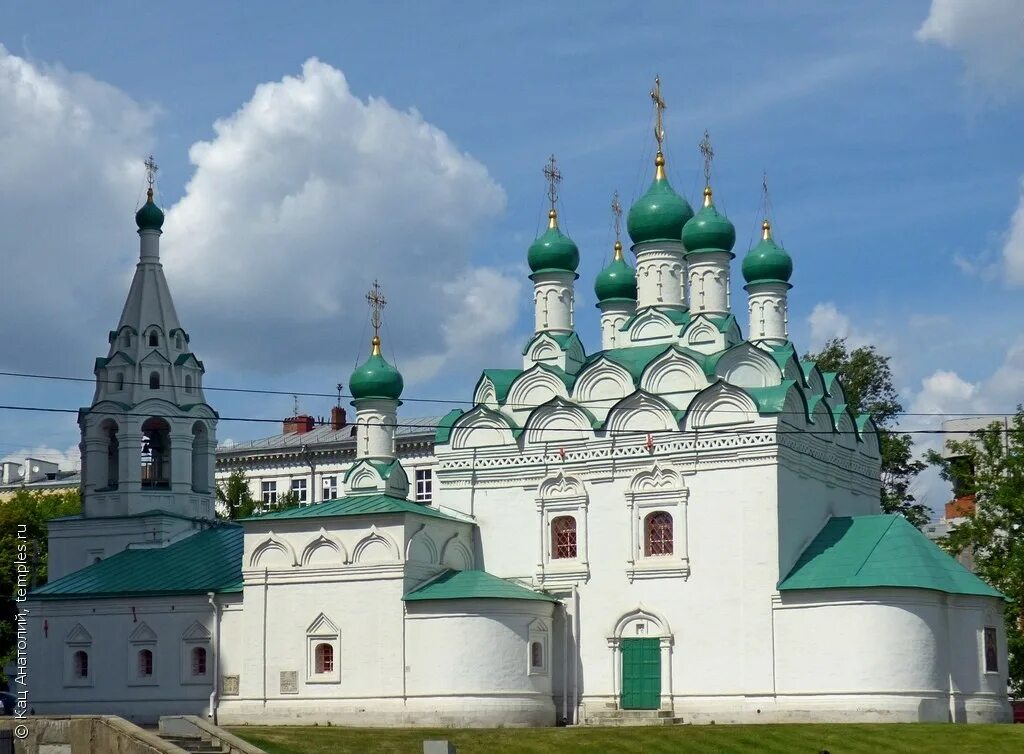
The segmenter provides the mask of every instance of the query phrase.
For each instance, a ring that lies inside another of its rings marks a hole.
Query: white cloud
[[[64,471],[76,470],[80,468],[81,454],[76,444],[63,451],[45,446],[38,446],[19,450],[4,456],[1,461],[24,462],[26,458],[31,458],[58,463],[59,470]]]
[[[1018,205],[1010,220],[1010,225],[1006,234],[1002,250],[1002,259],[1005,269],[1007,282],[1014,285],[1024,285],[1024,180],[1021,181],[1022,190],[1018,201]]]
[[[1019,89],[1024,79],[1019,73],[1024,60],[1024,46],[1020,43],[1024,34],[1024,6],[1017,0],[933,0],[928,15],[915,35],[919,41],[937,43],[957,53],[963,58],[967,84],[975,88],[981,88],[989,96],[1001,99],[1011,90]]]
[[[200,355],[216,353],[218,368],[228,363],[262,371],[344,363],[368,346],[358,340],[367,317],[364,292],[377,277],[387,298],[385,346],[410,368],[406,381],[429,378],[461,344],[450,336],[453,328],[483,343],[502,336],[515,322],[516,302],[506,294],[515,289],[498,270],[471,267],[470,250],[484,223],[503,210],[506,197],[482,164],[457,149],[446,135],[414,111],[399,111],[380,98],[360,99],[352,93],[342,72],[313,58],[304,64],[301,74],[258,86],[251,99],[232,115],[214,123],[215,138],[192,145],[189,156],[196,169],[183,198],[167,211],[162,254],[186,329],[202,324],[202,334],[193,340]],[[481,297],[494,295],[489,306],[472,304]]]
[[[810,328],[810,342],[812,350],[819,348],[828,341],[835,338],[846,338],[848,347],[853,348],[868,345],[874,345],[884,351],[882,338],[875,334],[856,327],[850,317],[839,310],[834,303],[830,302],[817,303],[808,317]]]
[[[105,347],[103,334],[116,323],[120,302],[125,294],[124,271],[137,251],[133,219],[134,203],[143,185],[141,161],[151,147],[154,110],[140,105],[119,90],[88,76],[34,63],[12,54],[0,45],[0,196],[0,227],[3,231],[3,293],[0,297],[0,320],[3,324],[2,365],[40,371],[81,372]]]

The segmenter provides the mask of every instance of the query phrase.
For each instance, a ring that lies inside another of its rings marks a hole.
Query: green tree
[[[227,479],[217,485],[216,494],[217,499],[226,509],[226,518],[233,520],[249,517],[253,515],[256,507],[256,503],[251,493],[245,474],[240,470],[234,470]]]
[[[896,431],[897,417],[904,410],[893,383],[889,357],[879,354],[874,346],[863,346],[850,350],[844,338],[836,338],[827,342],[820,352],[807,354],[805,358],[815,361],[823,372],[836,372],[840,375],[848,406],[856,414],[867,413],[872,417],[878,429],[881,460],[881,507],[884,512],[900,514],[918,528],[929,521],[929,512],[926,506],[918,502],[910,492],[911,483],[928,464],[914,458],[911,435]]]
[[[949,456],[945,457],[934,451],[928,454],[929,462],[939,467],[942,475],[963,495],[975,495],[976,507],[975,514],[958,525],[940,543],[955,556],[967,550],[972,552],[976,573],[1008,598],[1005,613],[1005,624],[1009,654],[1009,679],[1014,695],[1024,695],[1024,555],[1024,407],[1019,406],[1009,426],[996,422],[973,435],[973,439],[948,441]]]
[[[300,503],[297,493],[292,489],[278,497],[276,508],[281,510],[299,507]]]
[[[28,569],[28,587],[39,586],[47,581],[47,522],[53,518],[81,513],[81,498],[78,490],[57,492],[31,491],[20,489],[10,498],[0,502],[0,575],[0,668],[4,667],[15,655],[15,617],[18,605],[14,599],[18,586],[18,563],[25,563]]]

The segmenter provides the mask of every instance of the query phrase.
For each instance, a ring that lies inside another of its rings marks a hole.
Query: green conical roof
[[[647,192],[631,206],[627,219],[627,230],[634,244],[658,240],[679,240],[683,227],[694,215],[692,208],[686,200],[675,192],[664,173],[664,161],[659,152],[656,162],[657,168],[655,178]]]
[[[599,302],[617,299],[636,301],[637,297],[637,284],[635,271],[625,260],[622,255],[622,246],[620,242],[616,241],[614,258],[598,275],[595,281],[594,290]]]
[[[775,243],[771,236],[771,227],[769,221],[765,220],[763,224],[763,239],[747,253],[743,260],[742,267],[743,276],[748,284],[764,282],[788,282],[793,270],[793,266],[791,258],[785,249]]]
[[[354,399],[378,399],[399,400],[404,386],[404,381],[398,370],[386,361],[381,354],[379,337],[374,336],[372,352],[368,360],[355,369],[350,378],[349,383],[350,391]]]
[[[136,213],[135,218],[139,229],[160,230],[164,221],[164,214],[157,205],[153,202],[153,191],[151,187],[147,192],[147,201]]]
[[[578,266],[580,258],[578,248],[574,242],[558,228],[556,211],[552,209],[549,213],[549,225],[547,230],[530,245],[528,252],[528,263],[533,273],[547,270],[575,272]]]
[[[735,242],[735,228],[726,216],[718,212],[713,203],[711,190],[708,186],[705,190],[705,199],[703,208],[688,221],[682,230],[682,240],[689,253],[722,251],[730,252]]]

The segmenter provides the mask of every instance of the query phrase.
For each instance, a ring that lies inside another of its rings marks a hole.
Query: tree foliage
[[[874,346],[863,346],[850,350],[844,338],[834,338],[826,343],[820,352],[808,354],[805,358],[815,361],[822,372],[836,372],[840,375],[848,406],[856,414],[867,413],[872,417],[878,430],[881,460],[881,507],[884,512],[900,514],[918,528],[929,521],[929,510],[910,493],[910,486],[918,474],[926,468],[926,464],[914,458],[911,435],[897,431],[897,417],[904,410],[893,382],[889,357],[878,353]]]
[[[1009,655],[1009,680],[1015,696],[1024,695],[1024,631],[1021,624],[1024,619],[1024,408],[1018,406],[1017,413],[1008,425],[997,422],[974,434],[972,439],[947,442],[947,458],[932,450],[927,459],[940,468],[941,473],[962,495],[975,495],[976,513],[957,525],[940,543],[949,551],[957,555],[966,551],[972,552],[976,573],[1009,598],[1004,615]]]
[[[45,491],[20,489],[8,500],[0,500],[0,574],[0,593],[3,597],[0,609],[0,669],[15,656],[15,617],[18,606],[14,599],[18,584],[17,563],[26,562],[28,569],[28,586],[40,586],[47,581],[47,522],[53,518],[81,513],[81,498],[78,490],[58,491]]]
[[[216,490],[216,497],[226,511],[223,516],[231,520],[245,518],[253,515],[256,508],[256,502],[251,493],[245,474],[240,470],[234,470],[226,480],[218,484]]]

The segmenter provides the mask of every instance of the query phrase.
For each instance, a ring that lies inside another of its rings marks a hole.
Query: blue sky
[[[144,185],[140,161],[152,150],[160,163],[159,198],[168,211],[163,255],[181,318],[208,370],[206,384],[331,393],[366,351],[364,291],[376,275],[390,297],[385,351],[403,367],[410,397],[465,400],[481,368],[513,365],[531,327],[525,250],[543,221],[543,162],[556,152],[563,174],[561,218],[583,252],[577,294],[578,328],[591,351],[599,343],[591,281],[612,250],[610,196],[617,188],[627,206],[650,181],[652,144],[649,90],[657,72],[667,101],[667,150],[672,183],[695,203],[700,189],[699,139],[706,127],[715,145],[715,200],[736,224],[740,255],[757,232],[762,170],[768,170],[777,236],[795,258],[790,335],[802,351],[837,333],[891,353],[906,408],[930,412],[1003,411],[1024,399],[1024,345],[1018,339],[1024,281],[1024,212],[1019,213],[1024,157],[1019,43],[1024,23],[1012,0],[926,2],[630,3],[305,3],[289,10],[270,3],[84,4],[5,4],[0,10],[0,93],[10,106],[0,116],[0,222],[5,231],[4,370],[87,376],[118,316],[138,246],[131,215]],[[73,416],[2,412],[0,454],[67,451],[77,442]],[[90,386],[0,378],[0,403],[76,407],[90,400]],[[291,398],[207,394],[223,415],[277,418],[291,411]],[[223,422],[218,435],[238,440],[270,433],[271,425]],[[407,416],[443,413],[445,405],[406,403]],[[733,287],[740,322],[746,320],[737,263]],[[302,408],[325,415],[330,400],[306,398]],[[941,417],[918,417],[907,426],[936,427]]]

